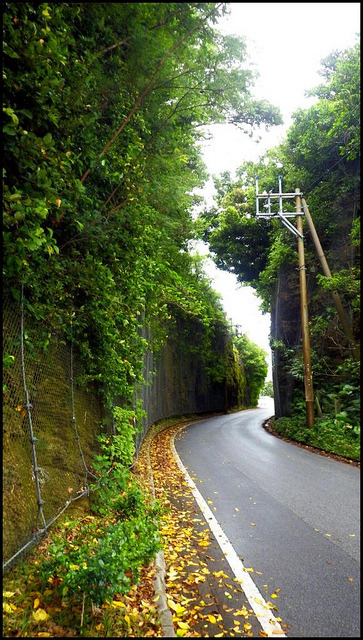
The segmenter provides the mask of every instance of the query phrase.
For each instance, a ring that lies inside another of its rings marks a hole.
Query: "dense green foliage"
[[[307,428],[304,416],[300,414],[300,416],[295,415],[293,418],[282,418],[270,421],[272,429],[281,436],[298,442],[351,460],[360,461],[360,429],[358,425],[354,427],[346,422],[346,417],[342,416],[335,419],[325,418],[317,418],[312,428]]]
[[[261,395],[266,396],[273,398],[273,385],[272,381],[266,381],[261,391]]]
[[[200,223],[204,222],[204,239],[208,240],[217,265],[236,274],[239,280],[254,286],[263,301],[263,309],[274,312],[276,328],[271,340],[271,347],[278,357],[280,370],[293,380],[294,394],[292,413],[299,415],[304,405],[303,371],[299,333],[299,298],[296,239],[278,220],[255,219],[255,177],[259,175],[259,191],[277,191],[280,175],[284,192],[292,192],[299,186],[307,202],[333,275],[331,279],[321,274],[321,268],[309,231],[305,231],[305,247],[307,271],[312,359],[317,416],[333,422],[344,411],[347,426],[357,426],[359,421],[359,366],[343,331],[330,291],[338,291],[348,312],[355,341],[359,340],[360,281],[359,256],[360,221],[359,198],[360,157],[359,152],[360,68],[360,49],[358,44],[343,52],[335,52],[322,62],[322,84],[309,93],[317,99],[310,109],[297,111],[284,143],[265,154],[258,163],[245,163],[237,172],[236,181],[226,172],[216,180],[217,206],[205,212]],[[286,212],[294,203],[285,202]]]
[[[198,144],[202,139],[202,124],[227,121],[248,129],[281,123],[280,113],[265,101],[253,100],[251,93],[254,75],[246,65],[246,48],[243,39],[219,34],[214,23],[227,11],[227,3],[35,3],[4,3],[3,20],[4,46],[3,84],[4,182],[4,285],[18,303],[23,290],[27,321],[26,347],[27,355],[48,349],[51,333],[73,342],[84,369],[82,384],[97,383],[113,426],[113,435],[100,436],[100,452],[92,463],[100,478],[90,504],[95,515],[110,519],[108,527],[89,544],[79,544],[64,532],[50,549],[43,579],[61,577],[64,594],[77,598],[86,592],[96,604],[110,597],[116,588],[123,593],[138,576],[139,565],[147,563],[158,547],[156,514],[133,481],[129,470],[135,450],[135,427],[141,411],[134,412],[135,389],[143,383],[143,364],[147,348],[156,355],[169,336],[178,331],[178,319],[187,317],[200,333],[197,354],[212,382],[235,384],[236,402],[243,404],[250,387],[242,367],[251,368],[250,400],[253,404],[258,377],[250,344],[241,368],[234,347],[226,348],[228,324],[219,299],[203,272],[201,261],[189,253],[189,242],[196,237],[192,213],[198,198],[192,191],[207,179]],[[78,533],[90,540],[91,522]],[[12,367],[14,355],[5,353],[6,364]]]
[[[142,356],[147,345],[141,335],[141,325],[153,325],[153,350],[166,340],[175,307],[198,320],[208,328],[225,319],[220,305],[188,251],[188,242],[194,235],[191,212],[195,199],[191,192],[206,178],[198,146],[200,125],[228,120],[249,127],[280,122],[280,114],[266,103],[252,100],[250,92],[254,74],[245,67],[246,49],[242,39],[219,35],[213,24],[226,10],[226,3],[55,3],[4,3],[3,113],[4,117],[4,284],[18,297],[21,283],[24,287],[26,306],[44,328],[39,341],[46,345],[48,329],[62,329],[70,336],[71,318],[73,339],[79,346],[89,380],[97,381],[105,392],[110,409],[116,395],[127,401],[142,373]],[[213,351],[208,344],[202,345],[205,355]]]
[[[131,585],[138,582],[141,565],[147,565],[161,547],[158,531],[159,505],[152,505],[129,470],[134,454],[134,429],[130,426],[135,420],[135,415],[130,411],[116,407],[114,410],[115,432],[113,436],[99,436],[102,454],[96,455],[93,466],[100,476],[100,480],[91,486],[91,513],[105,518],[108,524],[103,529],[101,535],[91,536],[95,524],[93,517],[76,529],[76,536],[67,537],[67,532],[72,531],[72,522],[55,537],[49,549],[47,560],[41,564],[42,577],[45,583],[56,576],[62,580],[62,595],[82,599],[85,593],[94,604],[101,604],[107,600],[112,600],[114,593],[127,593]]]
[[[246,386],[246,404],[249,406],[257,406],[259,397],[263,388],[268,369],[267,361],[265,357],[267,354],[258,346],[251,341],[245,333],[235,339],[235,345],[240,356],[245,377],[248,382]]]

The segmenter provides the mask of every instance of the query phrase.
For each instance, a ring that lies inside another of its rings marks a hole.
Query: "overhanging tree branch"
[[[115,133],[99,154],[100,156],[104,155],[120,135],[142,103],[152,88],[154,83],[166,61],[172,54],[206,22],[224,3],[220,3],[215,7],[201,20],[193,28],[188,31],[186,35],[179,39],[159,61],[155,70],[149,82],[137,99],[129,113]],[[91,168],[89,167],[84,173],[81,179],[81,183],[84,183],[90,174]]]

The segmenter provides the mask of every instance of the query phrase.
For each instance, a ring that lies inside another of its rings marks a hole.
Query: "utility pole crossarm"
[[[268,193],[265,191],[258,194],[258,179],[256,176],[256,218],[266,218],[279,217],[284,226],[296,236],[303,238],[300,231],[286,218],[290,217],[294,217],[303,215],[303,211],[291,211],[289,212],[283,211],[283,199],[295,199],[295,193],[282,193],[281,180],[279,176],[279,189],[278,193],[274,193],[271,189]],[[271,200],[278,200],[279,204],[279,211],[273,212],[271,208],[272,204]],[[266,212],[260,212],[259,207],[259,201],[262,200],[267,204],[263,204],[263,206],[266,210]]]

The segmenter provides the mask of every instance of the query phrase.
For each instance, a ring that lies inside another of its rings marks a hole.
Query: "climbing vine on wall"
[[[115,395],[131,399],[134,384],[142,378],[142,356],[147,345],[141,334],[141,324],[154,325],[154,349],[166,339],[174,308],[179,308],[202,323],[211,337],[213,324],[223,322],[220,304],[211,296],[209,284],[195,270],[187,245],[195,233],[191,213],[195,198],[192,190],[206,179],[198,145],[200,125],[228,119],[249,127],[280,122],[278,111],[264,102],[263,109],[249,94],[254,74],[245,66],[246,50],[244,40],[219,34],[213,25],[227,9],[226,3],[54,3],[4,3],[4,25],[3,110],[4,132],[4,284],[17,297],[23,284],[26,307],[39,322],[39,341],[46,346],[48,329],[63,329],[68,335],[71,318],[73,334],[86,367],[88,379],[100,383],[111,407]],[[210,343],[204,342],[206,358]]]

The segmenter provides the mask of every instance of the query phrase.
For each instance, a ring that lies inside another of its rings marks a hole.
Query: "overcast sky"
[[[260,155],[281,142],[292,120],[292,113],[301,107],[308,108],[313,102],[304,96],[305,91],[318,85],[322,79],[319,75],[320,61],[334,50],[343,50],[354,45],[358,39],[356,35],[360,30],[360,3],[230,3],[230,15],[222,19],[217,26],[224,33],[245,36],[247,43],[247,50],[260,76],[255,85],[254,96],[266,99],[281,109],[285,125],[273,128],[271,132],[263,134],[262,142],[256,143],[232,125],[213,125],[209,129],[214,139],[203,144],[203,157],[210,173],[216,175],[227,170],[233,172],[246,160],[257,161]],[[207,273],[214,278],[214,288],[222,294],[224,307],[228,317],[253,341],[269,353],[269,370],[268,379],[271,379],[271,366],[268,336],[270,329],[270,314],[262,315],[259,309],[260,302],[251,288],[237,285],[235,276],[226,272],[218,271],[210,260]],[[213,188],[210,180],[203,193],[208,202],[212,202]],[[203,248],[200,253],[208,253]]]

